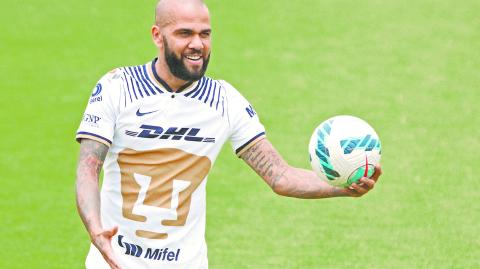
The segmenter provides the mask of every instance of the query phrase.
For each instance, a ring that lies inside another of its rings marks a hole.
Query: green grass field
[[[309,168],[307,150],[308,140],[315,126],[328,117],[339,114],[350,114],[364,118],[374,126],[382,140],[384,174],[373,192],[360,199],[298,200],[275,195],[266,184],[225,146],[209,178],[207,201],[207,239],[211,269],[323,268],[480,268],[480,195],[478,190],[480,169],[480,31],[480,1],[382,1],[376,0],[354,1],[272,1],[231,1],[209,0],[214,29],[212,58],[208,73],[211,77],[226,79],[238,88],[253,104],[267,129],[269,139],[292,165]],[[0,179],[0,269],[43,268],[82,268],[89,244],[88,237],[76,211],[74,192],[75,169],[78,149],[74,136],[90,93],[98,78],[114,67],[144,63],[153,58],[156,52],[149,35],[155,1],[63,1],[28,0],[4,2],[0,19],[0,130],[1,134]]]

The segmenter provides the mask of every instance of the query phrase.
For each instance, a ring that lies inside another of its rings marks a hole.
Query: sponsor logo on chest
[[[126,130],[125,134],[129,136],[146,139],[152,139],[175,140],[182,140],[191,142],[208,143],[215,143],[215,137],[203,137],[199,135],[201,128],[183,127],[165,127],[150,125],[143,124],[135,131]]]

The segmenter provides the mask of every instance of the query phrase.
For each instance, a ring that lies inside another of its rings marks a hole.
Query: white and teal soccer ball
[[[335,186],[347,187],[364,176],[370,177],[374,172],[374,167],[380,162],[381,156],[381,146],[379,137],[373,128],[365,121],[356,117],[343,115],[333,117],[321,123],[315,130],[312,135],[309,145],[310,160],[313,171],[322,179]]]

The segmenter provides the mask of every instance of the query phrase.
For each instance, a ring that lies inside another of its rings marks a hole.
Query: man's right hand
[[[113,236],[117,233],[119,227],[114,227],[108,230],[104,230],[98,233],[91,235],[91,241],[100,252],[106,261],[112,269],[122,269],[118,262],[113,252],[111,244],[111,240]]]

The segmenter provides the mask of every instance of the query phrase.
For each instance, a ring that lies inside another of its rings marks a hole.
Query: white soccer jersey
[[[185,269],[208,268],[206,242],[205,244],[206,186],[207,176],[223,144],[229,139],[235,152],[239,154],[265,136],[265,131],[252,107],[240,93],[228,83],[205,77],[173,93],[166,83],[159,78],[154,69],[155,60],[144,65],[115,69],[104,76],[94,88],[76,136],[77,140],[84,138],[95,140],[110,146],[103,168],[104,175],[101,193],[101,215],[103,226],[107,228],[118,226],[119,230],[112,240],[112,247],[123,268],[180,268]],[[87,268],[109,268],[96,248],[92,245],[86,261]]]

